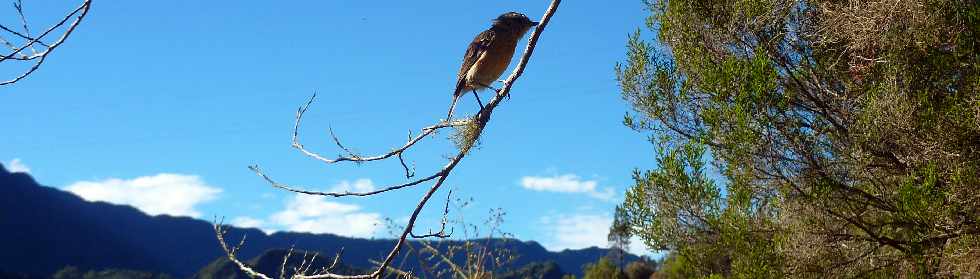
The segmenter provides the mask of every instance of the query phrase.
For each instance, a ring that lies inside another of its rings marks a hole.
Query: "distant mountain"
[[[218,246],[210,223],[186,217],[149,216],[132,207],[101,202],[87,202],[71,193],[40,185],[29,175],[22,173],[10,173],[0,164],[0,248],[0,270],[22,274],[47,276],[69,265],[75,266],[82,270],[126,269],[169,274],[183,279],[190,276],[224,254]],[[390,239],[375,240],[351,238],[328,234],[291,233],[276,233],[268,235],[257,229],[230,228],[228,236],[233,243],[243,235],[248,235],[248,240],[239,257],[252,260],[265,251],[293,246],[327,255],[344,248],[343,262],[355,267],[371,267],[369,259],[382,259],[395,241]],[[594,248],[549,252],[536,242],[505,241],[492,244],[510,249],[519,256],[514,266],[524,266],[530,263],[553,261],[564,271],[579,275],[582,265],[595,261],[608,253],[607,249]],[[418,261],[408,260],[404,266],[411,268]],[[636,260],[631,254],[626,260]]]

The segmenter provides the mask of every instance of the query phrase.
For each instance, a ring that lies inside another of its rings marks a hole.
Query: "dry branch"
[[[43,32],[32,38],[28,21],[24,14],[22,2],[19,0],[14,3],[15,9],[21,21],[23,33],[16,31],[12,28],[0,24],[0,41],[5,45],[11,49],[10,53],[0,57],[0,62],[11,61],[33,61],[33,64],[25,71],[13,78],[5,81],[0,81],[0,86],[12,84],[17,82],[25,78],[39,68],[53,51],[65,42],[65,41],[74,31],[79,24],[86,16],[91,5],[91,0],[86,0],[80,5],[72,11],[67,14],[57,23],[49,27]],[[67,23],[69,24],[60,37],[52,43],[46,43],[42,40]],[[17,37],[24,42],[18,46],[2,36],[6,34],[11,34]],[[29,49],[30,55],[24,52]],[[68,22],[74,17],[74,21]]]
[[[305,190],[277,182],[255,165],[248,167],[255,173],[274,187],[302,194],[338,197],[347,196],[369,196],[413,186],[428,182],[435,181],[416,205],[397,241],[383,261],[378,263],[378,268],[370,274],[352,275],[335,274],[326,270],[321,273],[312,275],[294,274],[293,279],[335,278],[344,279],[381,278],[385,272],[390,270],[390,264],[399,253],[409,237],[449,237],[445,232],[446,216],[448,212],[448,203],[443,213],[444,217],[440,232],[418,236],[412,232],[421,211],[435,193],[440,189],[455,167],[459,164],[482,133],[494,110],[508,96],[514,82],[521,76],[532,54],[540,35],[544,30],[560,4],[560,0],[553,0],[547,9],[540,22],[531,34],[526,47],[516,67],[490,101],[471,118],[464,120],[452,120],[453,108],[450,106],[448,119],[421,129],[421,133],[413,137],[410,132],[407,143],[386,153],[373,156],[360,156],[342,144],[338,137],[331,130],[331,136],[337,146],[347,154],[332,158],[328,158],[305,148],[299,141],[299,128],[304,114],[315,99],[316,93],[302,106],[297,110],[292,137],[292,146],[305,155],[319,161],[329,164],[344,162],[372,162],[397,157],[404,169],[408,179],[414,176],[414,172],[410,171],[402,155],[422,140],[442,129],[463,127],[467,130],[466,140],[455,155],[451,156],[449,162],[433,174],[411,181],[382,188],[378,190],[366,192],[322,192]],[[229,248],[225,243],[220,226],[215,226],[219,241],[231,261],[236,263],[244,271],[253,277],[268,278],[268,276],[257,274],[235,258],[235,247]]]

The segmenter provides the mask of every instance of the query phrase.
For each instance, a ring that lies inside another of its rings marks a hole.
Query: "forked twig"
[[[440,230],[437,232],[431,232],[431,231],[427,234],[421,235],[417,235],[410,232],[410,236],[413,238],[419,239],[435,237],[436,238],[447,238],[451,237],[454,231],[453,229],[448,233],[445,232],[446,226],[449,220],[448,218],[449,212],[449,207],[452,196],[453,189],[450,189],[447,195],[445,204],[443,212],[443,218],[441,219]]]
[[[45,59],[71,35],[79,24],[86,16],[91,6],[91,0],[85,0],[82,4],[66,15],[60,21],[46,29],[46,30],[35,37],[31,37],[30,30],[28,26],[27,20],[23,13],[23,7],[19,1],[15,2],[15,8],[19,15],[23,25],[24,32],[23,34],[0,24],[0,30],[10,33],[26,41],[19,47],[13,46],[13,44],[4,39],[2,40],[4,44],[11,48],[11,52],[0,57],[0,63],[8,60],[29,61],[33,60],[34,64],[19,75],[9,80],[4,81],[0,81],[0,86],[16,83],[34,72],[44,63]],[[60,37],[52,43],[45,43],[41,40],[70,21],[73,17],[75,18],[67,27]],[[34,45],[39,45],[45,48],[43,51],[38,51]],[[31,55],[27,55],[22,52],[26,49],[31,49]]]
[[[223,238],[227,232],[223,226],[222,221],[216,221],[214,225],[214,229],[221,248],[225,251],[226,255],[231,262],[238,266],[238,268],[252,278],[271,279],[271,277],[256,271],[241,261],[237,257],[237,252],[240,248],[240,246],[236,247],[229,247]]]

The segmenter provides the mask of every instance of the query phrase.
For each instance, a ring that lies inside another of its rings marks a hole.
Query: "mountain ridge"
[[[69,264],[88,270],[112,268],[121,268],[164,273],[183,278],[191,276],[223,254],[217,243],[211,223],[202,220],[164,215],[151,216],[131,206],[86,201],[72,193],[41,185],[27,173],[11,173],[0,163],[0,239],[0,247],[6,247],[0,254],[0,270],[47,276]],[[229,227],[229,242],[236,242],[243,234],[249,237],[240,254],[240,258],[254,258],[271,249],[280,249],[293,246],[327,255],[344,248],[343,262],[358,267],[370,267],[369,259],[383,258],[394,243],[395,239],[360,239],[334,235],[290,232],[278,232],[267,234],[257,229]],[[564,271],[580,274],[581,266],[594,261],[608,253],[608,249],[594,247],[576,250],[548,251],[536,241],[507,240],[497,243],[515,251],[519,256],[513,265],[519,267],[532,262],[555,261]]]

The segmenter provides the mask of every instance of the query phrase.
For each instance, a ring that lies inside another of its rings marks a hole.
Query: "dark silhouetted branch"
[[[86,16],[91,6],[91,0],[85,0],[82,4],[66,15],[58,22],[36,36],[32,37],[27,19],[24,14],[22,2],[18,0],[13,4],[16,10],[22,23],[23,33],[18,32],[11,28],[0,24],[0,30],[5,31],[0,33],[0,41],[11,49],[10,53],[0,57],[0,62],[11,61],[33,61],[33,63],[29,68],[13,78],[5,81],[0,81],[0,86],[12,84],[24,79],[38,69],[55,49],[62,45]],[[46,43],[41,41],[56,30],[68,23],[66,29],[58,39],[51,43]],[[16,46],[13,42],[2,37],[3,32],[12,34],[25,42]],[[31,55],[23,53],[29,48]],[[39,51],[37,46],[43,47]]]

